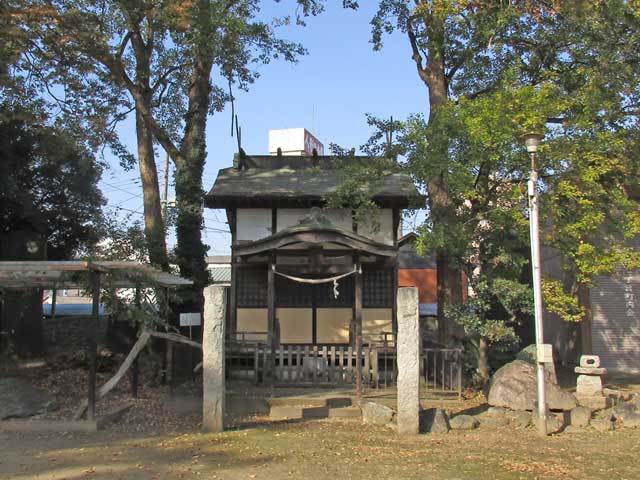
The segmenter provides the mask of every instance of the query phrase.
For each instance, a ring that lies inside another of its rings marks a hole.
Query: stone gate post
[[[398,325],[397,346],[398,377],[397,382],[397,429],[399,434],[410,435],[415,435],[419,433],[419,379],[420,375],[419,370],[420,355],[419,306],[418,291],[417,287],[400,287],[397,292],[397,321]]]
[[[204,289],[203,342],[203,418],[202,429],[206,432],[221,432],[224,428],[225,396],[225,325],[226,299],[224,287],[211,286]]]

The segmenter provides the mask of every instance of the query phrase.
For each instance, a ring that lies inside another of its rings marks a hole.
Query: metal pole
[[[543,360],[540,356],[542,347],[544,343],[543,326],[542,296],[541,293],[541,268],[539,234],[539,219],[538,176],[536,168],[536,152],[530,152],[531,162],[531,172],[528,187],[528,192],[530,211],[530,230],[534,302],[535,329],[537,356],[536,362],[538,414],[537,425],[538,430],[541,435],[547,435],[546,418],[545,373]]]

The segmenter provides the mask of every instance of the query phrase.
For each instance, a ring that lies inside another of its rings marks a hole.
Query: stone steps
[[[347,407],[333,408],[329,409],[329,418],[336,419],[358,419],[358,420],[362,418],[362,412],[360,407],[356,406],[349,406]]]
[[[337,397],[333,398],[311,399],[302,397],[298,398],[293,397],[291,398],[276,398],[267,400],[270,406],[270,418],[280,420],[302,420],[323,419],[327,418],[334,419],[359,419],[362,415],[361,410],[359,406],[354,406],[350,398],[341,398]]]

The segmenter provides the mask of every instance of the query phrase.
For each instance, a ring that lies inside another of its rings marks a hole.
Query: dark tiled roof
[[[437,269],[436,256],[434,252],[424,256],[419,255],[416,250],[416,242],[419,236],[414,232],[410,232],[399,239],[398,267],[402,269]]]
[[[320,204],[329,193],[336,190],[344,181],[344,172],[340,167],[347,162],[365,162],[367,157],[361,157],[345,160],[334,157],[301,157],[253,156],[242,159],[246,168],[240,169],[236,167],[221,169],[211,190],[206,197],[206,205],[211,208],[223,208],[237,204],[261,206],[270,203],[303,202]],[[410,176],[405,173],[391,173],[383,179],[374,196],[378,204],[395,203],[402,207],[408,206],[411,200],[421,198]]]

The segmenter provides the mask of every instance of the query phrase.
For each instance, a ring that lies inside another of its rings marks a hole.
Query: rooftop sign
[[[269,130],[269,151],[271,155],[276,155],[279,147],[284,155],[313,155],[314,148],[319,156],[324,155],[324,146],[314,135],[304,128],[293,128],[287,129]]]

